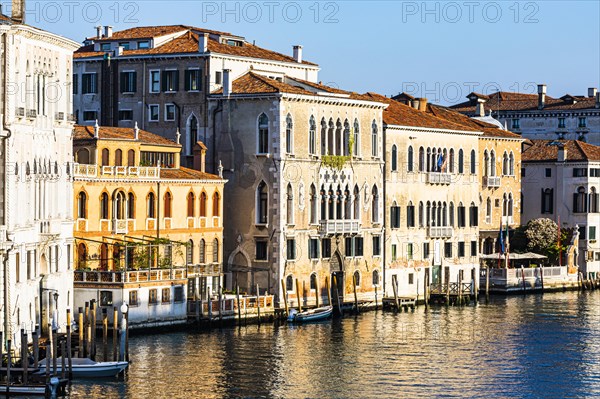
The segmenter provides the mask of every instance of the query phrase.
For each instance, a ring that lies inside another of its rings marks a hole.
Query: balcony
[[[147,178],[158,179],[160,176],[160,167],[143,167],[133,166],[129,167],[125,166],[103,166],[75,163],[73,166],[73,173],[74,177],[95,178],[113,176],[111,177],[134,178]]]
[[[211,263],[207,264],[196,264],[192,265],[192,264],[187,265],[187,273],[189,277],[202,276],[219,276],[221,273],[221,268],[219,263]]]
[[[428,172],[427,175],[427,183],[432,184],[450,184],[452,180],[452,176],[450,173],[434,172]]]
[[[128,221],[125,219],[113,219],[112,222],[112,229],[111,229],[113,234],[127,234],[128,232]]]
[[[512,225],[514,223],[513,216],[502,216],[502,224],[505,225],[507,224]]]
[[[17,107],[15,111],[15,116],[18,117],[25,117],[25,108],[21,107]]]
[[[354,234],[359,233],[360,227],[360,220],[341,219],[343,220],[321,220],[320,225],[320,230],[322,234],[329,235]]]
[[[63,112],[56,112],[55,115],[55,120],[58,121],[63,121],[65,117],[65,113]]]
[[[484,179],[485,186],[489,188],[497,188],[501,186],[501,178],[498,176],[485,176]]]
[[[37,111],[35,109],[31,109],[26,111],[26,117],[30,119],[35,119],[37,116]]]
[[[41,221],[39,227],[41,236],[46,236],[59,235],[61,232],[61,221],[59,220],[44,220],[46,221]]]
[[[453,235],[453,228],[451,227],[429,227],[429,236],[432,238],[439,238],[452,237]]]
[[[68,114],[67,117],[67,121],[72,122],[76,122],[77,120],[77,118],[76,118],[75,114]]]
[[[115,284],[133,283],[154,282],[178,280],[187,278],[187,272],[186,268],[176,267],[171,268],[134,270],[122,271],[92,271],[74,270],[74,283],[76,287],[79,283]],[[87,284],[83,285],[87,288]]]

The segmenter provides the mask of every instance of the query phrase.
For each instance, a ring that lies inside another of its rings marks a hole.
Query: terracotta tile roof
[[[217,175],[183,167],[178,168],[180,169],[173,169],[165,168],[161,169],[160,173],[161,179],[183,179],[188,180],[192,179],[205,180],[223,180]]]
[[[483,136],[492,137],[515,138],[521,139],[521,136],[506,130],[503,130],[491,124],[471,118],[465,115],[445,107],[431,104],[428,104],[427,108],[427,112],[437,117],[448,120],[454,123],[474,128],[483,132]]]
[[[212,38],[209,38],[208,45],[208,52],[236,56],[273,60],[275,61],[296,63],[293,57],[253,45],[249,43],[243,42],[242,46],[234,46],[223,44]],[[189,34],[183,34],[155,48],[149,49],[123,50],[123,56],[165,54],[198,53],[198,34],[191,28],[183,26],[179,26],[182,32],[187,30]],[[93,50],[93,44],[88,46],[83,46],[74,53],[74,58],[78,59],[92,57],[101,57],[105,52],[101,51],[97,52]],[[114,34],[111,38],[106,40],[114,40],[116,35],[127,31],[122,31]],[[318,65],[308,61],[301,61],[305,65]],[[199,31],[210,32],[214,32],[198,28],[193,28]],[[122,37],[123,40],[128,37]]]
[[[12,22],[12,19],[9,17],[3,14],[0,14],[0,21],[11,22]]]
[[[455,123],[451,121],[437,117],[427,112],[417,110],[409,106],[379,94],[370,92],[366,94],[373,101],[377,101],[385,103],[389,105],[383,112],[383,120],[385,124],[390,125],[406,126],[428,128],[442,129],[464,131],[480,131],[480,129],[475,129],[471,127]]]
[[[165,26],[154,26],[136,27],[120,31],[114,32],[112,36],[108,38],[105,37],[101,39],[91,38],[90,39],[100,42],[129,39],[131,40],[146,39],[173,34],[178,32],[182,32],[190,30],[198,31],[221,35],[231,35],[230,33],[211,30],[183,25],[167,25]]]
[[[600,146],[596,146],[591,144],[575,140],[531,140],[532,145],[522,153],[522,158],[523,162],[552,162],[557,160],[559,147],[562,146],[566,149],[566,155],[567,161],[600,161]]]
[[[133,128],[110,127],[104,126],[100,126],[99,131],[99,138],[108,140],[112,139],[129,140],[134,140],[135,134]],[[175,147],[181,147],[181,145],[156,134],[140,129],[138,136],[138,141],[143,144],[148,144]],[[74,140],[88,140],[94,138],[94,126],[75,125],[73,137]]]
[[[497,92],[486,96],[481,95],[480,99],[487,97],[486,101],[484,105],[486,113],[490,111],[538,111],[538,94],[513,93],[507,92]],[[546,95],[545,105],[543,110],[548,111],[587,109],[595,107],[595,98],[587,97],[583,96],[569,97],[564,96],[558,99]],[[474,113],[476,109],[476,104],[472,104],[469,100],[449,107],[457,112]],[[576,98],[576,103],[572,104],[571,98]]]

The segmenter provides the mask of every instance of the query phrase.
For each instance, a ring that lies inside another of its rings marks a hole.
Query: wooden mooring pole
[[[285,311],[285,316],[287,317],[289,313],[287,291],[284,279],[281,279],[282,293]]]
[[[490,270],[489,266],[486,266],[486,282],[485,289],[486,303],[490,302],[489,301],[489,288],[490,274]]]
[[[326,290],[327,290],[328,304],[329,306],[333,306],[332,304],[332,300],[330,287],[329,280],[329,276],[326,276],[325,280]]]
[[[241,326],[241,307],[239,289],[239,285],[237,285],[236,288],[236,300],[237,304],[238,322],[238,326]]]
[[[91,319],[90,323],[91,341],[91,359],[96,360],[97,347],[96,344],[96,329],[97,311],[96,300],[92,300],[90,304],[91,308]]]
[[[302,298],[300,294],[300,288],[298,279],[297,278],[295,279],[297,296],[298,306],[298,312],[302,312]]]
[[[103,359],[105,362],[109,361],[108,354],[108,315],[107,313],[108,309],[106,308],[102,308],[102,318],[103,348]]]
[[[317,309],[319,306],[319,304],[320,290],[318,277],[315,277],[315,302]]]
[[[68,362],[68,379],[71,380],[72,378],[72,339],[71,322],[72,324],[71,315],[71,310],[67,308],[67,312],[66,339],[66,343],[67,349],[66,347]],[[64,358],[64,352],[63,355]]]
[[[65,340],[61,340],[61,379],[65,379],[67,371],[66,352],[66,344]]]
[[[25,329],[21,329],[21,363],[23,371],[22,378],[23,376],[23,383],[26,384],[28,383],[28,353],[27,334]]]
[[[353,286],[354,298],[354,302],[355,312],[358,313],[359,313],[359,309],[357,293],[357,287],[356,289],[357,283],[356,274],[353,274]]]
[[[342,306],[339,295],[339,289],[337,283],[337,277],[334,275],[333,274],[332,282],[335,289],[335,293],[339,314],[342,315]]]
[[[37,324],[35,329],[32,333],[33,347],[34,365],[33,365],[36,370],[39,366],[39,325],[38,327]],[[0,346],[1,348],[1,343]]]
[[[78,309],[78,357],[83,359],[84,355],[84,350],[85,346],[84,337],[84,310],[81,306]]]
[[[392,276],[392,284],[393,292],[394,296],[395,306],[396,311],[401,311],[399,304],[398,295],[397,275],[395,274],[393,275]]]
[[[258,325],[260,326],[261,321],[260,306],[260,295],[259,284],[256,284],[256,288],[257,302],[256,300],[257,309]]]
[[[113,309],[113,361],[118,361],[118,310],[116,306],[114,306]]]
[[[544,290],[544,278],[543,267],[541,266],[540,265],[539,269],[541,285],[541,291],[543,294]]]
[[[7,397],[10,391],[11,371],[11,370],[12,342],[9,338],[7,341],[7,365],[6,372],[7,378],[6,391]]]

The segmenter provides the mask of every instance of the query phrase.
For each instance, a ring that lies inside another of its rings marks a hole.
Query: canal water
[[[460,398],[467,397],[490,398],[568,398],[600,396],[600,291],[582,293],[574,292],[492,299],[488,305],[481,301],[477,306],[418,308],[410,313],[371,312],[315,324],[296,326],[285,325],[277,326],[269,325],[226,328],[209,332],[173,333],[132,337],[130,343],[131,366],[124,378],[80,383],[72,387],[70,398],[294,398]]]

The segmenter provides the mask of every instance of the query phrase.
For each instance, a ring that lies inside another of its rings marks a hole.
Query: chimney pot
[[[565,145],[560,145],[558,148],[558,156],[557,158],[558,162],[565,162],[567,158],[567,149],[563,146]]]
[[[485,115],[485,107],[483,102],[479,101],[478,101],[476,105],[476,116],[480,117],[484,117]]]
[[[98,120],[95,121],[94,130],[94,138],[97,139],[99,138],[99,129]]]
[[[591,98],[595,98],[597,93],[597,89],[595,88],[588,88],[588,97]]]
[[[223,72],[223,95],[227,97],[229,97],[232,91],[232,87],[231,70],[229,69],[224,69]]]
[[[25,22],[25,0],[12,0],[12,14],[11,16],[14,21],[20,24],[26,23]]]
[[[546,93],[547,86],[544,84],[539,84],[538,87],[538,109],[542,109],[545,107]]]
[[[301,45],[294,45],[293,48],[293,56],[294,60],[298,63],[301,63],[302,61],[303,52],[302,49],[303,49]]]
[[[428,102],[427,98],[419,98],[418,101],[418,110],[424,112],[427,110],[427,106]]]
[[[100,26],[96,26],[96,38],[98,39],[102,39],[102,31],[103,27],[99,25]]]
[[[417,98],[411,100],[411,107],[418,110],[419,108],[419,106],[420,100]]]
[[[206,53],[208,50],[208,43],[209,37],[208,33],[200,33],[198,37],[199,38],[198,47],[198,51],[201,53]]]
[[[105,26],[105,37],[107,38],[111,38],[113,33],[113,27],[111,26]]]
[[[206,149],[201,142],[196,142],[198,143],[193,143],[193,168],[202,172],[205,172]]]
[[[135,122],[134,131],[134,140],[139,140],[139,130],[137,121]]]

